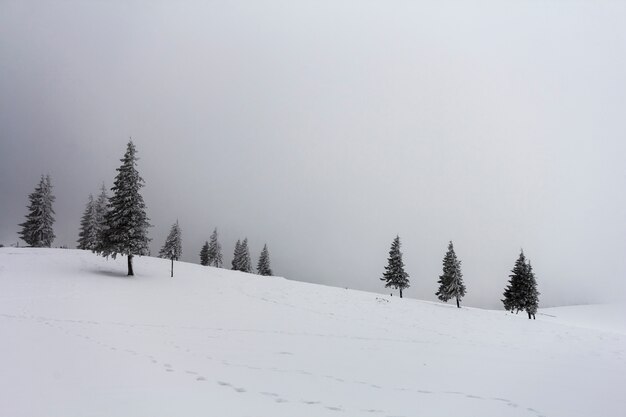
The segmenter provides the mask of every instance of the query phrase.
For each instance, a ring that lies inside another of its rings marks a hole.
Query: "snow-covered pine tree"
[[[201,249],[200,254],[200,261],[201,265],[206,266],[210,265],[209,264],[209,245],[208,241],[205,241],[205,242]]]
[[[265,244],[259,258],[257,266],[257,274],[264,276],[272,276],[273,274],[272,269],[271,271],[269,252],[266,244]]]
[[[524,309],[523,287],[527,279],[528,271],[528,265],[523,250],[522,250],[512,270],[508,284],[503,294],[504,298],[502,300],[505,310],[518,313],[519,311]]]
[[[93,233],[94,237],[95,245],[91,249],[96,253],[102,245],[104,231],[106,228],[105,218],[108,211],[108,206],[109,200],[104,183],[103,183],[101,187],[101,191],[98,197],[94,203],[94,226],[91,232]]]
[[[26,221],[19,225],[22,229],[19,233],[20,237],[30,246],[37,247],[50,247],[55,238],[53,227],[55,213],[53,209],[52,205],[55,200],[52,190],[51,180],[49,175],[45,176],[42,175],[39,183],[29,197],[30,202],[28,208],[29,212],[26,216]]]
[[[119,254],[127,256],[128,273],[129,277],[134,275],[132,260],[135,255],[149,255],[149,249],[148,245],[150,240],[147,235],[147,230],[150,226],[145,211],[145,204],[139,191],[144,182],[136,168],[137,162],[136,149],[131,139],[127,145],[127,149],[124,156],[121,160],[122,164],[117,170],[118,172],[112,188],[113,196],[109,199],[108,210],[105,216],[105,228],[102,234],[102,244],[97,251],[106,257],[110,256],[114,258]]]
[[[232,266],[231,270],[240,270],[241,256],[242,256],[241,251],[241,241],[238,239],[235,246],[233,257],[231,264]]]
[[[208,249],[208,265],[216,267],[221,268],[223,264],[223,259],[222,254],[221,245],[218,240],[218,235],[217,228],[215,228],[210,238],[210,241]]]
[[[443,261],[443,275],[440,276],[438,282],[440,285],[436,295],[442,301],[446,302],[452,298],[456,298],[457,307],[460,308],[460,300],[464,297],[466,290],[462,277],[461,262],[456,256],[452,242],[449,242],[448,249]]]
[[[389,253],[388,264],[385,268],[385,271],[381,280],[386,281],[385,288],[389,288],[391,287],[399,290],[400,298],[402,298],[403,290],[410,287],[409,280],[409,274],[405,272],[402,258],[402,254],[400,250],[401,245],[399,236],[397,236],[392,243],[391,248]]]
[[[95,217],[95,202],[92,194],[90,194],[83,214],[81,218],[78,244],[77,249],[90,250],[94,249],[97,243],[96,236],[96,232],[94,231]]]
[[[243,272],[252,273],[252,264],[249,250],[248,245],[248,239],[245,237],[240,246],[241,255],[240,259],[239,270]]]
[[[539,297],[540,293],[538,292],[536,278],[531,265],[530,261],[528,261],[527,268],[527,274],[525,282],[523,287],[524,307],[528,315],[528,319],[535,319],[535,316],[538,309]]]
[[[164,244],[159,253],[159,258],[171,259],[171,277],[173,277],[173,268],[175,260],[179,260],[182,255],[182,235],[178,220],[172,226]]]

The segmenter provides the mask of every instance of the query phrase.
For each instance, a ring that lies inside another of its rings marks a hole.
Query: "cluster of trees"
[[[539,296],[536,279],[530,262],[526,258],[522,251],[512,271],[508,285],[505,290],[503,302],[505,310],[513,312],[526,311],[529,319],[534,318],[538,308]],[[466,290],[461,269],[461,261],[457,258],[452,241],[450,242],[443,260],[443,271],[438,280],[439,287],[436,293],[437,298],[445,303],[455,298],[457,307],[460,308],[460,301],[466,295]],[[410,287],[409,275],[405,270],[402,256],[400,239],[397,235],[391,245],[387,264],[381,280],[385,282],[385,288],[393,288],[398,290],[401,298],[405,289]]]
[[[200,252],[200,261],[201,265],[207,266],[211,266],[219,268],[223,268],[223,261],[222,250],[221,245],[218,240],[218,232],[216,227],[210,237],[210,242],[206,240]]]
[[[201,264],[209,266],[223,267],[223,260],[221,250],[221,246],[218,240],[218,234],[216,228],[211,235],[210,241],[205,242],[201,250],[200,255]],[[249,273],[254,273],[248,243],[248,238],[243,238],[245,239],[236,241],[233,257],[231,264],[231,269],[234,270]],[[270,260],[269,251],[265,243],[257,263],[256,274],[264,276],[272,276],[273,274],[270,264]]]
[[[108,196],[103,182],[98,198],[94,199],[92,194],[90,194],[84,213],[81,219],[79,236],[77,248],[87,250],[95,250],[99,247],[102,240],[102,234],[105,227],[105,216],[108,211]]]
[[[139,191],[145,184],[136,168],[137,162],[136,149],[131,139],[128,144],[112,189],[113,194],[109,199],[103,184],[101,192],[96,200],[90,194],[81,222],[78,243],[78,249],[91,250],[104,256],[126,255],[128,259],[128,275],[134,275],[132,260],[134,255],[149,255],[149,240],[146,230],[151,226],[146,214],[144,201]],[[163,246],[159,252],[159,257],[171,260],[171,277],[174,273],[174,262],[182,257],[182,232],[178,220],[172,226]],[[206,266],[223,267],[222,247],[218,240],[218,233],[216,228],[209,239],[203,246],[200,253],[201,264]],[[233,269],[246,272],[252,272],[247,239],[237,242],[233,264]],[[257,272],[261,275],[272,275],[267,245],[265,245],[258,263]]]

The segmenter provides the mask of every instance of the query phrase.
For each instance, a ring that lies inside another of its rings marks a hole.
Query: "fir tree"
[[[145,211],[145,204],[139,191],[144,182],[136,168],[137,163],[136,150],[133,142],[129,140],[124,157],[121,159],[122,165],[117,169],[118,173],[112,188],[113,196],[109,199],[108,210],[105,216],[105,228],[102,234],[102,243],[98,250],[103,256],[110,256],[114,258],[119,254],[127,256],[128,276],[134,275],[132,260],[135,255],[149,255],[148,245],[150,240],[147,236],[147,230],[150,226]]]
[[[108,211],[108,206],[109,200],[104,183],[101,185],[101,192],[94,204],[94,221],[92,231],[91,231],[94,237],[95,245],[91,249],[94,251],[98,251],[103,245],[103,235],[106,228],[106,214]]]
[[[252,264],[249,250],[248,245],[248,240],[246,237],[242,242],[240,248],[241,254],[239,266],[239,271],[250,273],[252,272]]]
[[[19,225],[22,229],[19,233],[21,238],[29,245],[35,247],[50,247],[55,238],[53,227],[55,213],[53,209],[52,205],[55,200],[52,190],[51,180],[49,175],[45,177],[42,175],[39,183],[33,192],[29,196],[30,202],[28,208],[29,212],[26,216],[26,221]]]
[[[205,243],[202,247],[200,253],[200,261],[201,265],[205,266],[209,265],[209,245],[208,241],[205,241]]]
[[[538,305],[539,301],[538,298],[540,293],[538,292],[536,278],[531,265],[530,261],[528,261],[527,268],[527,274],[526,279],[524,283],[523,290],[524,307],[528,315],[528,319],[535,319],[535,316],[538,309]]]
[[[405,272],[402,258],[402,254],[400,250],[400,239],[398,235],[392,243],[391,248],[389,253],[388,264],[385,268],[385,271],[381,280],[386,281],[385,288],[391,288],[399,289],[400,296],[402,299],[403,290],[410,287],[409,280],[408,281],[409,274]]]
[[[221,246],[218,240],[218,235],[217,228],[215,228],[210,238],[210,241],[208,249],[208,265],[216,267],[221,268],[223,264],[223,260]]]
[[[159,252],[159,256],[160,258],[180,260],[179,259],[182,255],[182,234],[178,219],[171,227],[170,231],[163,246]]]
[[[526,258],[522,250],[512,270],[508,284],[503,294],[504,298],[502,300],[505,310],[517,313],[524,308],[522,296],[522,290],[527,272],[527,267]]]
[[[87,250],[91,250],[95,248],[97,243],[97,237],[94,229],[95,221],[95,202],[92,194],[90,194],[83,215],[81,219],[78,243],[77,249]]]
[[[167,237],[164,245],[161,249],[159,253],[159,257],[162,258],[171,259],[171,277],[173,277],[173,271],[174,261],[179,259],[182,255],[182,235],[178,220],[173,224]]]
[[[457,307],[460,308],[460,300],[465,296],[466,289],[462,279],[461,261],[457,259],[452,242],[449,242],[448,249],[443,261],[443,275],[440,276],[438,282],[440,285],[436,295],[442,301],[446,302],[452,298],[456,298]]]
[[[234,251],[233,258],[231,263],[232,267],[231,269],[234,270],[239,270],[239,266],[241,261],[241,241],[237,240]]]
[[[259,258],[257,266],[257,274],[264,276],[272,276],[273,274],[272,269],[271,271],[269,252],[266,244],[265,244]]]

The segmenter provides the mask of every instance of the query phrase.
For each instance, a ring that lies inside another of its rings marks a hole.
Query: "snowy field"
[[[135,278],[125,277],[125,258],[107,261],[88,252],[70,250],[1,248],[0,257],[0,416],[20,417],[159,416],[353,417],[360,416],[523,417],[614,417],[626,415],[626,318],[616,307],[594,306],[541,309],[536,321],[498,311],[465,308],[290,281],[177,262],[174,279],[169,277],[169,261],[145,257],[135,259]]]

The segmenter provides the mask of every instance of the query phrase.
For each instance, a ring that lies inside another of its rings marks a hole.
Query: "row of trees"
[[[522,251],[511,273],[508,285],[504,292],[502,300],[505,310],[513,312],[526,311],[529,319],[534,318],[538,308],[539,296],[536,279],[530,263]],[[460,301],[466,295],[466,290],[461,269],[461,261],[457,258],[452,241],[450,242],[443,260],[443,271],[438,280],[439,287],[436,293],[437,298],[445,303],[455,298],[457,307],[460,308]],[[385,288],[393,288],[398,290],[401,298],[405,289],[410,287],[409,274],[405,271],[402,256],[400,239],[397,235],[391,245],[387,264],[381,280],[385,282]]]
[[[108,198],[104,184],[97,199],[90,195],[82,218],[78,242],[78,248],[92,250],[106,257],[127,256],[128,276],[134,275],[132,260],[135,255],[149,255],[149,240],[146,230],[151,226],[145,210],[145,204],[140,192],[144,182],[136,168],[137,162],[136,149],[131,139],[128,143],[112,188],[112,196]],[[55,237],[53,229],[54,218],[52,186],[50,176],[43,176],[34,191],[29,196],[28,213],[19,233],[22,239],[33,247],[50,247]],[[522,252],[514,267],[502,301],[507,311],[526,311],[529,318],[534,318],[538,307],[538,290],[535,276],[531,265]],[[443,261],[443,272],[438,281],[437,297],[444,302],[455,299],[458,308],[466,292],[461,269],[461,262],[456,255],[451,241]],[[385,281],[385,287],[398,289],[402,298],[403,290],[410,287],[409,274],[405,271],[402,256],[400,239],[397,235],[392,243],[387,264],[381,280]],[[175,221],[158,256],[172,260],[172,277],[174,262],[182,257],[182,234],[178,221]],[[200,264],[218,267],[223,267],[223,259],[216,229],[200,251]],[[247,238],[237,241],[232,262],[232,269],[245,272],[253,272]],[[268,248],[265,244],[257,264],[257,273],[261,275],[272,275]]]

